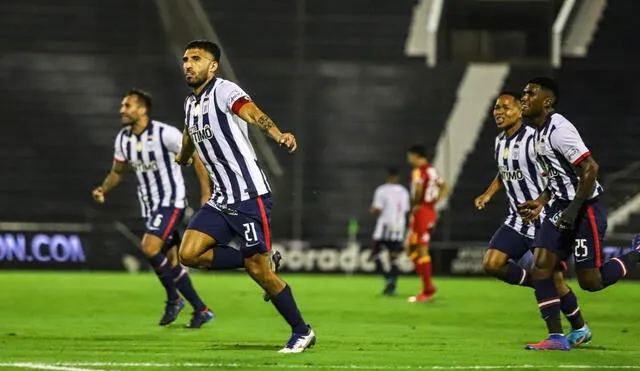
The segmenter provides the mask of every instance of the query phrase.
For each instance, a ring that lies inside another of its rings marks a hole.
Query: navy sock
[[[209,270],[221,270],[243,268],[244,266],[244,259],[243,255],[241,251],[229,246],[217,245],[213,249],[213,260],[210,266]]]
[[[387,277],[395,283],[399,274],[399,269],[397,263],[397,259],[393,259],[393,257],[390,262],[390,266],[391,264],[390,270]]]
[[[505,275],[502,279],[503,281],[512,285],[519,285],[524,286],[533,287],[530,275],[527,270],[522,268],[513,262],[509,261],[507,267]]]
[[[612,285],[626,275],[630,271],[634,269],[640,255],[637,251],[632,251],[620,257],[611,259],[604,264],[600,269],[603,283],[605,287]]]
[[[201,312],[207,309],[207,307],[201,299],[193,286],[189,276],[186,270],[179,264],[171,269],[174,284],[187,300],[193,307],[195,311]]]
[[[168,301],[176,301],[180,299],[174,283],[172,278],[172,274],[170,265],[168,259],[161,252],[147,259],[148,260],[166,291]]]
[[[582,328],[585,324],[584,320],[581,313],[576,296],[571,289],[567,294],[560,298],[560,306],[562,312],[570,323],[573,329],[578,329]]]
[[[289,285],[286,285],[282,291],[276,295],[272,296],[271,300],[278,311],[291,327],[294,333],[303,334],[308,334],[309,326],[304,321],[298,308]]]
[[[540,312],[547,325],[550,334],[561,334],[563,333],[560,315],[560,301],[553,277],[551,277],[537,281],[533,281],[533,285],[535,290],[535,294]]]
[[[381,274],[386,280],[389,276],[388,274],[385,270],[381,260],[379,256],[377,256],[374,260],[376,272],[379,274]]]

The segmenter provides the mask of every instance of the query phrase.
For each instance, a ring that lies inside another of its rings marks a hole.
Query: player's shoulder
[[[559,113],[552,113],[550,123],[551,129],[575,129],[575,127],[571,121],[566,118],[566,117]]]
[[[129,136],[131,133],[131,126],[123,126],[118,132],[116,136],[116,139],[120,138],[123,136]]]
[[[240,86],[235,82],[228,80],[220,78],[217,78],[216,83],[216,85],[217,89],[228,90],[233,90],[240,89]]]
[[[154,125],[167,131],[175,131],[179,132],[179,130],[174,126],[170,124],[163,122],[155,120],[152,120],[153,125]]]

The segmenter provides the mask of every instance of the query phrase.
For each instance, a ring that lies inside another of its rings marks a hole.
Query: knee
[[[604,287],[603,283],[599,280],[590,278],[588,279],[579,279],[579,284],[581,288],[582,289],[589,292],[594,292],[602,290]]]
[[[142,244],[141,248],[143,253],[146,257],[150,258],[156,255],[161,252],[162,246],[162,245],[158,246],[158,244],[152,243],[149,242],[145,240]]]
[[[256,280],[261,281],[263,281],[268,270],[266,270],[259,264],[250,260],[249,260],[245,262],[245,268],[247,272],[250,276]]]
[[[506,265],[507,261],[506,260],[488,253],[483,257],[483,266],[486,273],[492,275],[496,275],[500,274],[502,268]]]
[[[187,245],[188,246],[181,246],[181,247],[178,252],[179,259],[181,263],[185,265],[190,267],[194,267],[197,263],[197,255],[193,252],[195,252],[195,250]]]

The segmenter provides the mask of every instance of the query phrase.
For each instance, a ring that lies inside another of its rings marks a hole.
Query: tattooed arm
[[[260,128],[272,138],[281,145],[285,146],[291,152],[296,151],[297,145],[294,135],[290,133],[282,133],[270,117],[258,108],[255,103],[249,101],[240,108],[236,114],[245,121]]]

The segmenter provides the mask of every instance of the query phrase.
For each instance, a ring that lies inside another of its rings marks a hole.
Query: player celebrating
[[[399,270],[397,264],[397,259],[402,250],[402,242],[404,238],[406,219],[407,214],[410,210],[410,195],[406,188],[399,183],[399,173],[397,168],[391,168],[388,170],[386,182],[376,188],[371,207],[371,212],[378,217],[373,235],[373,245],[372,258],[375,262],[377,271],[383,274],[385,281],[385,288],[382,295],[395,295]],[[383,247],[388,249],[389,253],[390,267],[389,271],[384,270],[380,257],[380,252]]]
[[[303,319],[295,301],[290,287],[270,269],[271,234],[269,220],[272,204],[269,185],[263,172],[258,163],[248,136],[248,124],[257,125],[278,143],[292,153],[297,147],[295,137],[289,133],[282,133],[268,116],[262,112],[244,91],[234,83],[215,77],[220,57],[220,49],[216,44],[205,40],[191,41],[186,47],[183,59],[183,68],[186,80],[194,92],[185,101],[185,125],[182,150],[175,160],[184,166],[190,162],[195,151],[202,160],[215,185],[213,198],[195,214],[190,222],[180,249],[180,258],[188,267],[211,268],[218,264],[231,264],[239,260],[249,274],[269,295],[275,307],[292,328],[292,335],[280,353],[299,353],[315,344],[315,333]],[[231,249],[221,250],[214,246],[227,243],[234,238],[241,238],[241,251]]]
[[[413,262],[417,273],[421,276],[423,284],[423,290],[417,295],[409,298],[409,302],[424,302],[432,300],[436,289],[431,280],[431,259],[428,249],[430,242],[431,229],[435,226],[437,219],[436,204],[447,195],[447,185],[439,176],[435,168],[430,165],[426,157],[426,151],[423,145],[414,145],[407,151],[407,160],[413,168],[411,179],[411,187],[412,207],[410,222],[410,232],[407,243],[408,247],[408,255]]]
[[[523,123],[519,94],[505,92],[500,94],[494,107],[493,113],[496,124],[501,131],[495,139],[495,158],[498,168],[498,174],[484,193],[475,199],[475,205],[481,211],[497,191],[505,188],[508,200],[509,214],[504,223],[495,233],[489,243],[490,247],[485,254],[483,263],[486,272],[509,284],[532,287],[531,278],[527,270],[515,263],[522,259],[529,262],[535,233],[540,224],[539,219],[531,223],[518,214],[517,205],[526,201],[537,198],[545,187],[536,165],[535,144],[535,129]],[[554,275],[560,299],[560,307],[572,326],[572,330],[568,337],[570,344],[575,345],[589,342],[592,335],[584,321],[575,295],[564,280],[562,272],[556,271]]]
[[[577,277],[581,288],[590,291],[598,291],[615,283],[637,264],[640,253],[639,248],[619,258],[614,258],[603,264],[601,256],[601,245],[607,227],[605,210],[597,198],[604,191],[597,180],[598,166],[573,124],[554,110],[559,92],[554,81],[547,78],[534,78],[525,86],[522,101],[523,115],[531,120],[536,129],[535,141],[537,159],[548,179],[547,189],[537,199],[520,204],[521,213],[525,216],[530,216],[532,210],[537,210],[549,200],[551,206],[535,238],[535,265],[531,272],[539,309],[547,325],[549,337],[540,343],[527,345],[525,349],[540,350],[570,350],[570,344],[562,332],[559,295],[553,280],[553,273],[559,262],[573,253]]]
[[[138,181],[138,196],[142,210],[142,217],[146,219],[146,231],[142,239],[142,250],[159,278],[167,293],[167,300],[165,310],[159,324],[167,325],[175,321],[185,304],[177,291],[178,289],[195,309],[188,328],[199,328],[212,318],[212,314],[200,298],[193,287],[187,271],[179,264],[175,247],[180,244],[176,226],[183,216],[186,203],[185,186],[180,167],[174,162],[175,156],[180,150],[182,135],[175,127],[150,119],[149,114],[152,103],[151,96],[144,91],[133,89],[126,94],[121,103],[120,114],[123,127],[116,137],[114,159],[111,170],[101,185],[92,191],[93,198],[99,203],[104,203],[106,194],[120,183],[127,167],[135,171]],[[195,167],[201,187],[201,200],[204,204],[210,195],[209,181],[202,163],[198,162]]]

